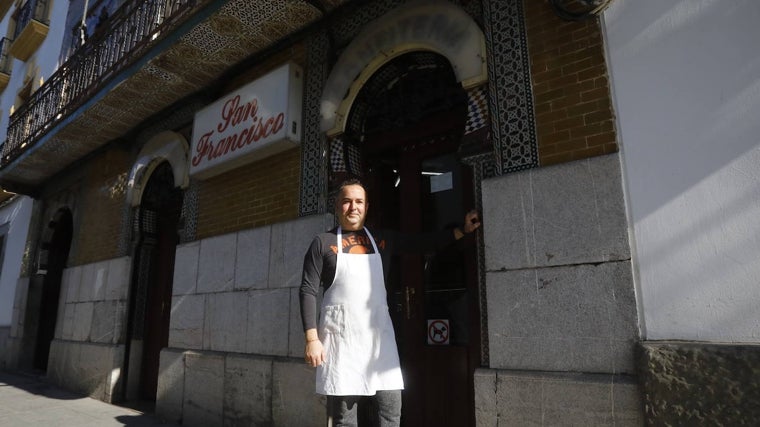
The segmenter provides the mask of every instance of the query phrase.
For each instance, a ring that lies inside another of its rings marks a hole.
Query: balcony
[[[11,74],[12,68],[12,60],[8,54],[8,50],[11,42],[11,40],[7,38],[3,38],[0,41],[0,93],[6,88],[9,82]]]
[[[9,49],[9,53],[20,60],[25,61],[37,50],[47,35],[49,22],[47,18],[48,14],[48,0],[26,0],[23,4],[14,14],[16,26],[14,34],[14,40]]]
[[[2,20],[3,19],[10,8],[10,7],[14,2],[14,0],[0,0],[0,20]]]
[[[126,2],[86,43],[79,47],[39,89],[10,116],[7,139],[0,158],[0,186],[16,192],[32,194],[50,178],[93,151],[133,131],[154,114],[165,111],[179,101],[214,84],[231,68],[259,52],[265,51],[322,19],[329,12],[349,0],[294,0],[279,2],[264,0],[141,0]]]

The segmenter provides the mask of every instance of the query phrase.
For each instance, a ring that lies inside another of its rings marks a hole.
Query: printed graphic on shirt
[[[370,254],[374,252],[371,241],[367,235],[351,235],[346,237],[342,238],[342,245],[343,253],[356,254]],[[381,250],[385,248],[385,240],[376,241],[377,246]],[[337,255],[337,245],[330,245],[330,249]]]

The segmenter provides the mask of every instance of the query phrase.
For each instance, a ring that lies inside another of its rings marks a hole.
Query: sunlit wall
[[[632,219],[638,292],[644,338],[649,340],[672,339],[737,342],[760,342],[760,164],[760,48],[760,3],[756,0],[615,0],[604,16],[608,56],[624,164],[628,205]]]
[[[4,234],[4,255],[0,261],[0,327],[10,326],[17,283],[19,278],[27,237],[32,210],[33,200],[25,196],[20,196],[0,209],[0,229]]]

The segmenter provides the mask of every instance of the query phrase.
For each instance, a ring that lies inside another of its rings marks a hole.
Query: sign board
[[[430,192],[433,193],[450,190],[453,189],[453,176],[452,172],[447,172],[442,174],[434,175],[430,176]]]
[[[296,64],[288,63],[279,68],[218,100],[197,113],[194,120],[190,158],[190,175],[199,178],[208,178],[247,163],[262,159],[298,145],[301,137],[301,126],[303,79],[302,70]]]
[[[433,345],[450,345],[450,327],[448,319],[428,319],[428,324],[427,343]]]

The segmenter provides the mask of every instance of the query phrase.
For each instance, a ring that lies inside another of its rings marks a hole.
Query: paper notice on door
[[[452,172],[447,172],[439,175],[430,176],[430,185],[431,189],[430,192],[433,193],[449,190],[453,188]]]

